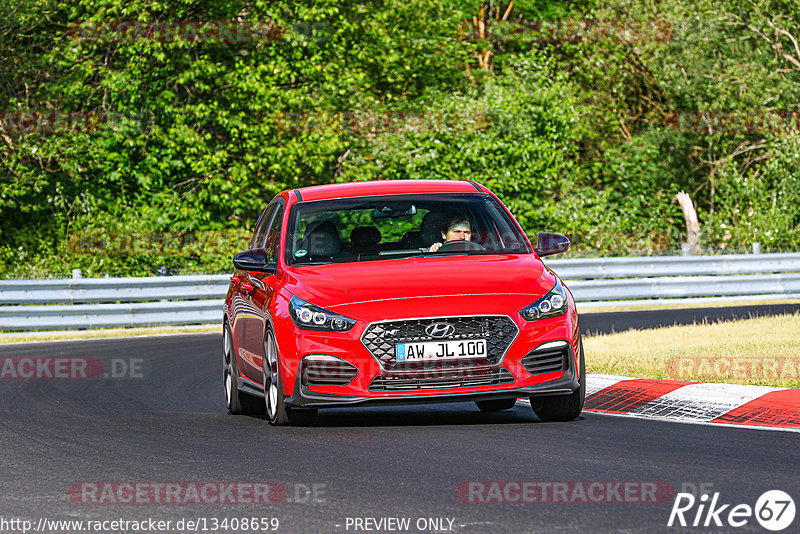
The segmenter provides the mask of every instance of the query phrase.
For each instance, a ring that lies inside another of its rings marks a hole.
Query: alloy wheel
[[[270,420],[274,420],[276,415],[278,402],[279,390],[278,364],[277,347],[272,332],[265,335],[263,364],[262,364],[264,376],[264,390],[266,402],[267,414]]]

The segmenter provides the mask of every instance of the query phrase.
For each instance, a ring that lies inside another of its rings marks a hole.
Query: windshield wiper
[[[419,255],[424,253],[418,249],[400,249],[398,250],[392,250],[380,251],[379,256],[394,256],[415,255]]]

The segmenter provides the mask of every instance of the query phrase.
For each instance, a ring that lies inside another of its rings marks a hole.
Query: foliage
[[[338,181],[409,178],[472,179],[488,185],[510,207],[531,236],[542,229],[569,233],[579,249],[607,253],[654,252],[679,246],[685,230],[674,194],[683,189],[694,195],[706,246],[736,248],[758,239],[765,248],[798,248],[800,150],[796,133],[767,124],[765,117],[797,112],[800,90],[800,54],[792,41],[800,36],[800,10],[791,2],[760,0],[747,4],[711,1],[514,2],[459,0],[455,2],[380,0],[371,2],[232,0],[22,0],[0,4],[0,269],[0,273],[63,272],[80,267],[88,274],[152,274],[162,265],[170,271],[227,271],[232,254],[246,245],[248,233],[268,200],[281,189]],[[250,39],[194,39],[186,22],[259,23],[264,33]],[[183,21],[179,40],[109,33],[108,23]],[[475,22],[479,16],[489,21],[489,33],[476,39]],[[604,21],[603,31],[576,27],[580,20]],[[719,117],[738,112],[746,122],[724,124]],[[543,33],[545,19],[562,33]],[[488,68],[480,68],[478,56],[488,59]]]

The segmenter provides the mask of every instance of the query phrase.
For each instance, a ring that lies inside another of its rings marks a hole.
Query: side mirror
[[[277,274],[277,262],[268,262],[267,251],[263,248],[257,248],[238,253],[234,256],[233,261],[234,266],[238,269],[246,271],[267,272],[273,274]]]
[[[555,254],[562,253],[568,250],[571,241],[565,236],[561,234],[548,232],[541,232],[537,234],[537,245],[535,249],[536,253],[541,257]]]

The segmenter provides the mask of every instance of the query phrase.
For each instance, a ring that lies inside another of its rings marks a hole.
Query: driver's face
[[[460,223],[450,227],[450,228],[444,236],[445,242],[465,240],[465,241],[469,241],[471,238],[471,232],[470,225],[466,223]]]

